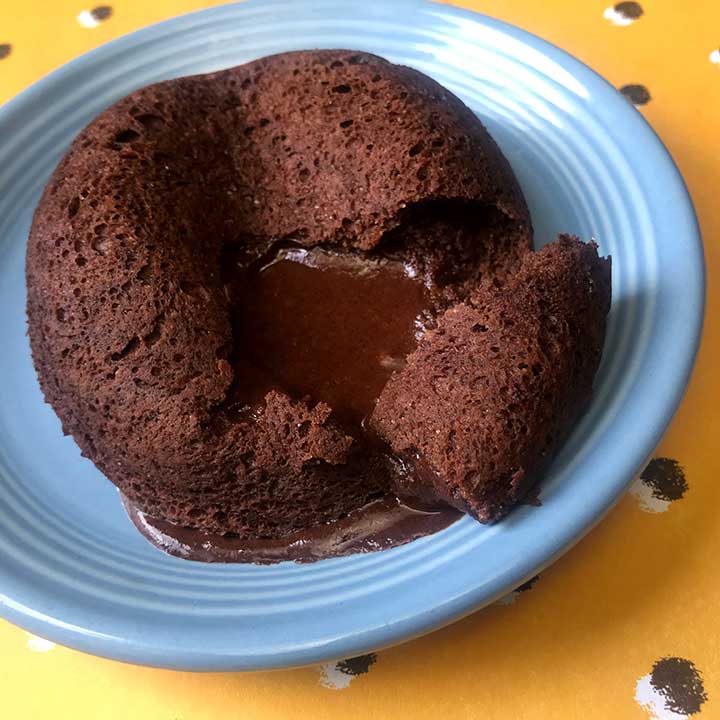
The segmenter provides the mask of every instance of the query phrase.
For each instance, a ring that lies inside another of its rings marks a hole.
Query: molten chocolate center
[[[270,261],[239,272],[234,284],[236,295],[234,325],[236,344],[243,356],[243,367],[237,368],[239,383],[237,399],[248,403],[257,402],[271,386],[278,388],[294,397],[326,402],[343,423],[358,426],[372,411],[376,400],[393,371],[403,367],[405,358],[415,347],[429,303],[425,286],[399,262],[369,259],[317,250],[292,248],[279,251]]]

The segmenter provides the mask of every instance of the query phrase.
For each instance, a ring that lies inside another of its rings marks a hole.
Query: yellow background
[[[0,715],[9,719],[69,718],[164,720],[312,718],[589,718],[616,719],[650,717],[634,700],[636,682],[663,656],[690,658],[701,672],[708,698],[697,718],[720,718],[720,521],[719,422],[716,408],[720,400],[718,290],[720,214],[720,66],[709,59],[720,44],[720,5],[714,1],[643,0],[644,15],[627,27],[617,27],[602,16],[609,3],[601,0],[465,0],[462,5],[504,19],[546,38],[591,65],[615,85],[644,84],[653,98],[640,109],[670,149],[688,184],[700,218],[709,272],[708,307],[703,345],[687,396],[657,454],[680,461],[690,487],[684,498],[659,515],[643,512],[635,496],[626,496],[606,521],[511,604],[488,608],[444,630],[380,654],[367,673],[354,677],[344,690],[324,687],[320,668],[253,674],[187,674],[128,666],[57,647],[38,653],[27,633],[0,621]],[[80,11],[94,7],[79,0],[2,0],[0,7],[0,43],[11,43],[13,52],[0,62],[0,103],[66,61],[113,38],[153,22],[212,4],[198,0],[108,0],[113,15],[90,30],[75,19]]]

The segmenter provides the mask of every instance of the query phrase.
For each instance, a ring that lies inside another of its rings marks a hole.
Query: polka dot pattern
[[[649,91],[643,84],[627,84],[620,87],[620,91],[634,106],[641,106],[647,104],[652,99]]]
[[[377,655],[372,653],[325,664],[320,667],[321,676],[320,680],[320,684],[328,689],[338,690],[347,688],[355,677],[368,673],[370,667],[377,662]]]
[[[630,493],[637,498],[641,509],[650,513],[659,513],[667,511],[672,503],[683,498],[688,489],[688,485],[683,468],[678,461],[670,458],[658,457],[650,461],[650,462],[630,488]]]
[[[705,690],[701,673],[692,661],[679,657],[663,657],[654,663],[651,672],[638,680],[636,688],[636,701],[648,714],[652,720],[683,720],[699,713],[708,698]]]
[[[93,8],[90,12],[91,16],[97,21],[100,22],[106,20],[112,16],[113,10],[111,6],[104,5]]]
[[[84,10],[79,13],[77,17],[78,23],[84,27],[89,28],[97,27],[101,23],[109,19],[113,13],[113,8],[110,6],[104,5],[102,6],[98,6],[89,10]]]
[[[638,2],[620,2],[606,9],[604,13],[604,17],[615,25],[622,26],[630,25],[643,15],[643,8]]]

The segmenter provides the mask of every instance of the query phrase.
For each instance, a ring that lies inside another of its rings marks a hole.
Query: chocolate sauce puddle
[[[243,539],[236,536],[210,534],[196,529],[178,526],[145,514],[121,495],[124,507],[136,528],[153,545],[168,554],[185,559],[206,562],[272,564],[284,561],[306,563],[328,558],[378,551],[405,544],[421,537],[443,530],[462,517],[462,513],[449,507],[425,510],[411,508],[393,497],[380,499],[352,512],[344,519],[300,531],[280,539]]]

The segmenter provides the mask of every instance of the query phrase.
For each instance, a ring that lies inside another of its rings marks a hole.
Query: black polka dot
[[[682,466],[675,460],[663,457],[659,457],[652,459],[640,475],[641,481],[651,488],[653,496],[659,500],[672,501],[681,499],[689,488]]]
[[[653,666],[651,674],[651,683],[655,690],[665,698],[665,705],[669,710],[684,715],[691,715],[699,712],[703,703],[708,699],[705,691],[700,672],[691,661],[677,657],[666,657],[657,661]]]
[[[12,46],[8,43],[2,43],[0,46],[0,60],[1,60],[9,56],[12,51]]]
[[[638,2],[622,2],[615,4],[613,10],[625,19],[630,20],[635,20],[643,15],[643,8]]]
[[[336,665],[336,669],[340,672],[349,675],[355,676],[367,673],[369,669],[377,660],[376,654],[372,653],[339,661]]]
[[[97,22],[103,21],[112,16],[113,10],[111,6],[104,5],[93,8],[90,12],[90,14],[94,20],[99,21]]]
[[[637,106],[646,104],[651,100],[651,96],[648,90],[644,85],[638,84],[629,84],[621,87],[620,92],[632,103]]]
[[[527,581],[516,588],[516,592],[525,592],[531,589],[536,583],[539,579],[540,575],[535,575]]]

